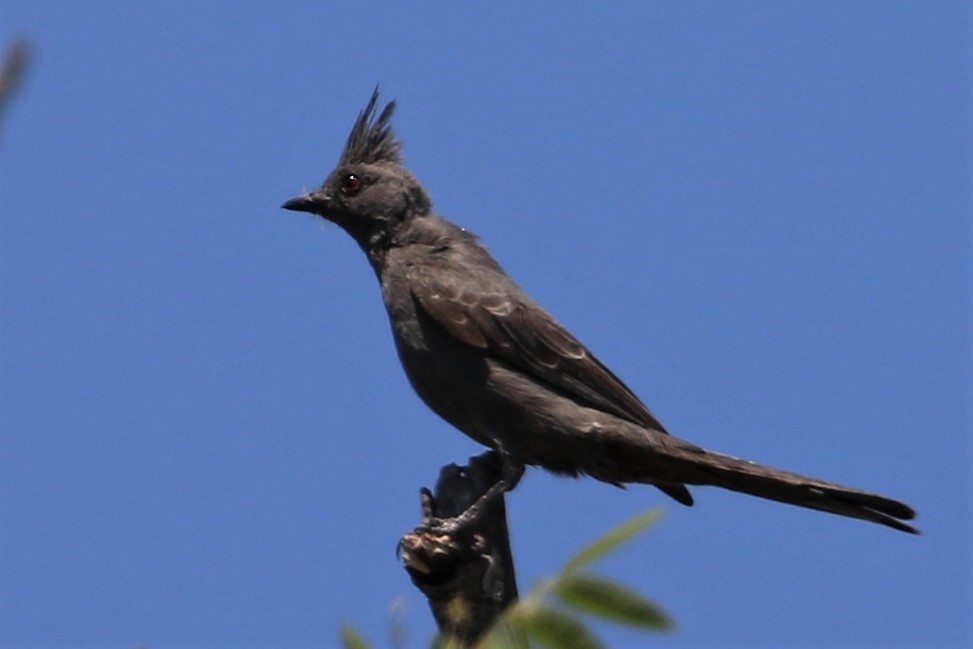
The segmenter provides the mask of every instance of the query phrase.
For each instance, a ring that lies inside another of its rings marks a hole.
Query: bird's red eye
[[[355,174],[347,174],[341,179],[340,189],[343,194],[348,195],[354,195],[360,190],[362,183],[361,177]]]

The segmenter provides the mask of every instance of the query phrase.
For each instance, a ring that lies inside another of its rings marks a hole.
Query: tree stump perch
[[[518,598],[513,561],[509,543],[504,497],[494,499],[473,523],[452,534],[437,533],[430,525],[432,518],[451,518],[466,510],[500,478],[499,463],[495,453],[491,451],[470,459],[469,466],[448,465],[442,468],[433,493],[424,488],[420,494],[424,522],[400,540],[400,555],[404,566],[414,584],[426,597],[442,636],[457,639],[462,647],[472,646],[490,627],[500,614]]]

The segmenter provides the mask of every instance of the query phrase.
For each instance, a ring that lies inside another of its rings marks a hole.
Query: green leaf
[[[438,636],[432,645],[434,649],[465,649],[466,645],[458,638],[454,636],[442,637],[444,636]]]
[[[370,645],[365,640],[354,628],[347,624],[343,624],[340,631],[341,641],[343,649],[370,649]]]
[[[555,584],[553,591],[563,602],[585,613],[618,623],[645,629],[654,629],[663,630],[672,628],[673,623],[664,611],[635,592],[610,581],[588,575],[578,574],[564,577]]]
[[[504,614],[479,641],[475,646],[475,649],[530,649],[523,632],[514,626],[514,624],[508,621]]]
[[[515,626],[523,629],[532,638],[552,649],[602,649],[602,645],[598,640],[579,619],[554,609],[543,607],[538,607],[515,618]]]
[[[590,564],[604,556],[631,539],[654,523],[661,515],[661,510],[651,510],[632,519],[622,524],[583,549],[570,560],[565,567],[562,574],[566,575],[578,572],[582,568]]]

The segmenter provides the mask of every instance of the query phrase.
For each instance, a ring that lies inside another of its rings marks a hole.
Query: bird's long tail
[[[668,455],[680,465],[680,470],[675,472],[684,484],[711,485],[771,500],[873,522],[913,534],[920,534],[919,530],[903,522],[915,518],[915,511],[904,503],[879,495],[772,468],[738,458],[708,451],[674,438],[667,438]]]

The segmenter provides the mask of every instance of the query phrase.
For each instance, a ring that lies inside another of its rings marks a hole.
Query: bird
[[[338,163],[319,188],[284,202],[283,209],[311,213],[335,224],[349,234],[365,254],[379,282],[399,360],[414,391],[429,408],[454,427],[500,456],[500,478],[470,509],[444,524],[452,531],[475,519],[488,501],[515,488],[528,465],[566,476],[588,476],[612,485],[645,484],[654,486],[684,506],[695,502],[688,486],[713,486],[792,505],[868,521],[916,535],[920,531],[905,522],[916,517],[913,507],[888,497],[805,476],[707,450],[670,434],[633,391],[517,284],[472,233],[436,214],[428,191],[404,165],[402,144],[391,124],[397,102],[389,101],[380,112],[378,86],[356,118]]]

